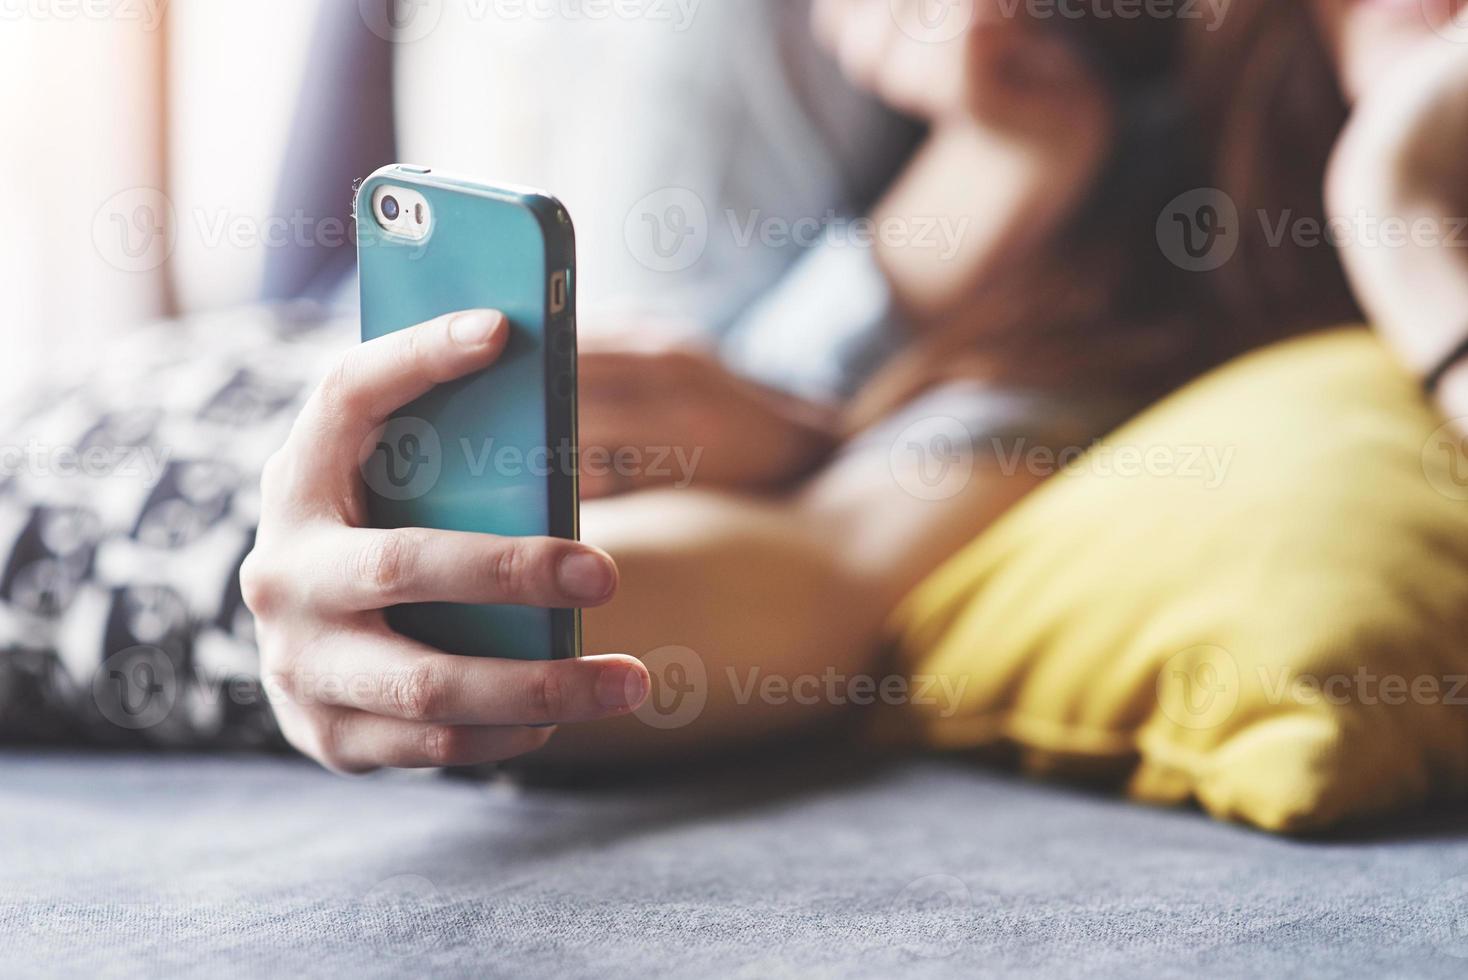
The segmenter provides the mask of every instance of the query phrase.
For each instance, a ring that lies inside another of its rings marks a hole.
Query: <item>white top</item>
[[[558,0],[467,0],[442,4],[439,22],[421,39],[398,46],[395,64],[400,159],[491,180],[543,188],[565,201],[578,230],[579,301],[589,323],[602,313],[657,312],[721,331],[813,245],[787,233],[785,223],[848,214],[906,151],[905,130],[883,110],[845,85],[831,60],[809,38],[805,0],[628,0],[607,4],[565,3]]]

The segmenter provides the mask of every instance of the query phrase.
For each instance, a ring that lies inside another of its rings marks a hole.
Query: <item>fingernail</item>
[[[482,347],[490,341],[499,327],[503,317],[499,312],[486,310],[476,310],[458,314],[450,321],[450,332],[453,339],[462,346],[473,348]]]
[[[563,558],[558,567],[558,582],[561,589],[568,597],[580,601],[591,602],[603,600],[609,596],[616,584],[616,570],[610,559],[594,552],[578,552]]]
[[[604,668],[599,675],[596,686],[596,695],[601,706],[610,709],[637,708],[648,694],[648,684],[647,675],[641,670],[632,665],[620,664]]]

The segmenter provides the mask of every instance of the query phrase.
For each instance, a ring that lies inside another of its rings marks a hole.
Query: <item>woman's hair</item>
[[[1199,30],[1187,34],[1183,75],[1200,156],[1209,163],[1208,178],[1236,204],[1241,222],[1239,247],[1233,259],[1210,276],[1210,284],[1239,339],[1250,346],[1294,333],[1363,318],[1348,285],[1338,252],[1320,234],[1298,244],[1289,235],[1290,228],[1326,227],[1325,177],[1330,157],[1349,113],[1335,69],[1308,3],[1269,0],[1235,0],[1215,32]]]
[[[922,335],[860,394],[852,413],[853,427],[868,425],[930,386],[953,377],[979,374],[997,382],[1151,400],[1244,351],[1295,334],[1360,317],[1334,248],[1275,237],[1280,222],[1325,221],[1324,169],[1347,112],[1329,60],[1304,4],[1274,0],[1234,0],[1220,26],[1160,18],[1081,18],[1065,22],[1078,49],[1110,91],[1118,123],[1111,152],[1081,204],[1001,287],[990,287],[967,303],[961,318]],[[1179,196],[1202,189],[1222,192],[1238,211],[1237,251],[1220,269],[1191,272],[1172,261],[1159,240],[1159,218]]]

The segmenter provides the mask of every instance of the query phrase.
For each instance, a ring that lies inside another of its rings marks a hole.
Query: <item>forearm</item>
[[[650,491],[584,505],[583,536],[615,555],[623,582],[613,603],[585,614],[586,652],[621,651],[649,660],[654,673],[653,699],[663,698],[661,716],[655,703],[631,717],[589,726],[568,726],[532,761],[538,766],[587,762],[639,763],[780,734],[828,721],[840,708],[823,698],[814,703],[760,696],[758,686],[771,676],[787,680],[834,670],[848,674],[869,669],[875,661],[884,611],[862,590],[867,586],[805,525],[789,502],[687,489]],[[701,709],[669,709],[676,691],[661,689],[657,659],[669,648],[681,648],[678,657],[707,698]]]
[[[614,603],[585,615],[588,652],[620,651],[644,658],[671,645],[691,651],[704,673],[707,704],[688,724],[664,729],[646,723],[648,705],[635,717],[563,728],[549,746],[529,761],[535,767],[651,761],[830,724],[856,702],[854,685],[881,680],[884,627],[894,607],[913,586],[1032,487],[1033,479],[980,465],[960,492],[945,500],[923,500],[906,491],[884,449],[842,456],[797,494],[779,501],[685,490],[651,492],[587,504],[583,516],[586,538],[614,554],[622,571],[622,587]],[[654,699],[661,693],[654,662]]]

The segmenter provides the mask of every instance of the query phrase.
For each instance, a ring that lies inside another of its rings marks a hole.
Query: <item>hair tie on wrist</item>
[[[1452,347],[1448,353],[1439,360],[1434,368],[1424,376],[1421,383],[1425,392],[1430,395],[1434,395],[1447,373],[1468,356],[1468,336],[1465,336]]]

